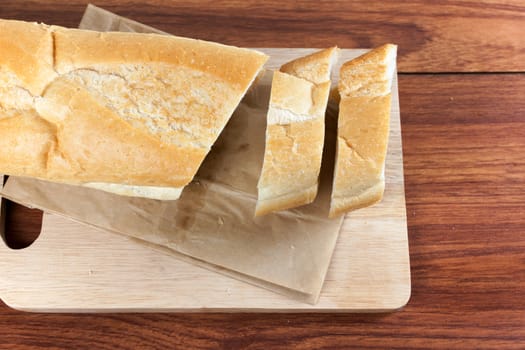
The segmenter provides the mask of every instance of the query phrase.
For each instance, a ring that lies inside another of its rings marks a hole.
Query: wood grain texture
[[[525,257],[524,212],[525,74],[475,75],[400,75],[400,84],[405,172],[413,289],[411,301],[401,312],[375,315],[325,314],[127,314],[83,315],[26,314],[0,306],[0,348],[86,348],[117,349],[132,348],[259,349],[263,348],[282,349],[384,348],[399,349],[523,349],[525,345]],[[187,2],[139,2],[110,0],[97,5],[176,34],[198,36],[240,45],[251,42],[255,46],[291,46],[322,46],[336,38],[340,46],[369,47],[387,40],[397,40],[402,47],[400,67],[403,72],[523,71],[523,1],[411,1],[378,5],[370,2],[332,2],[315,6],[306,4],[304,10],[291,11],[284,2],[271,1],[260,3],[234,1],[214,2],[208,7]],[[28,1],[4,0],[0,7],[0,17],[42,21],[76,27],[86,5],[79,1]],[[18,227],[38,226],[27,210],[16,207],[10,215]],[[345,18],[344,25],[333,20],[340,16]]]
[[[399,45],[399,72],[472,72],[525,71],[525,3],[521,0],[492,0],[476,1],[470,0],[456,1],[450,0],[430,1],[420,0],[402,1],[298,1],[242,1],[238,0],[220,1],[135,1],[110,0],[94,3],[111,11],[173,34],[217,41],[229,44],[253,47],[328,47],[336,44],[344,48],[360,48],[373,47],[390,41]],[[0,18],[12,18],[37,21],[73,27],[77,27],[87,2],[83,0],[35,0],[29,1],[3,0],[0,9]]]
[[[523,234],[525,205],[525,161],[522,151],[525,147],[525,76],[521,74],[502,75],[418,75],[400,76],[400,101],[403,112],[402,119],[406,187],[413,288],[411,301],[402,311],[390,314],[364,315],[340,314],[148,314],[62,315],[24,314],[4,307],[0,308],[0,338],[4,347],[24,344],[36,348],[50,346],[62,348],[75,347],[122,348],[141,347],[146,348],[185,347],[209,349],[260,348],[285,349],[293,347],[304,349],[358,348],[437,349],[522,349],[525,345],[525,238]]]

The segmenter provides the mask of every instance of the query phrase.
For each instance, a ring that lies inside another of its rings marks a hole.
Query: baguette
[[[279,71],[274,72],[267,122],[265,154],[260,178],[258,184],[258,198],[255,215],[258,216],[311,203],[317,195],[318,183],[324,140],[324,119],[330,87],[330,77],[331,69],[337,57],[337,48],[333,47],[292,61],[282,66]]]
[[[391,103],[391,87],[396,65],[396,56],[397,46],[390,44],[385,44],[351,61],[345,63],[341,68],[338,88],[340,97],[339,109],[337,146],[333,185],[329,216],[333,218],[351,210],[362,208],[374,204],[382,199],[385,186],[385,178],[384,174],[389,132],[389,126]]]
[[[189,183],[243,96],[262,68],[268,57],[260,52],[197,40],[164,35],[110,32],[104,33],[10,20],[0,20],[0,156],[0,172],[10,175],[40,178],[49,181],[88,186],[120,194],[159,199],[177,199],[183,187]]]

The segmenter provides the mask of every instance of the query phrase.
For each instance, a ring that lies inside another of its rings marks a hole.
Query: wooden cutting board
[[[386,171],[387,184],[384,199],[380,204],[348,214],[345,219],[320,298],[316,305],[306,304],[179,260],[171,255],[148,248],[133,239],[94,228],[51,214],[44,214],[41,235],[31,246],[22,250],[12,250],[0,241],[0,299],[13,308],[29,311],[61,312],[66,311],[82,312],[149,311],[244,311],[315,312],[319,311],[372,312],[396,310],[406,304],[410,296],[411,288],[404,187],[399,105],[396,79],[394,79],[390,137]],[[305,49],[264,49],[268,54],[297,57],[310,51]],[[4,234],[3,216],[0,212],[0,233]],[[344,50],[358,56],[363,50]]]

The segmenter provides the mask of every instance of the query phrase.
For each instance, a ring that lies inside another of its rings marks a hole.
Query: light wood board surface
[[[380,204],[348,214],[345,219],[320,298],[316,305],[309,305],[201,268],[175,258],[169,254],[146,248],[132,239],[89,227],[54,215],[44,214],[41,236],[28,249],[12,250],[0,243],[0,298],[11,307],[23,310],[56,312],[67,311],[83,312],[98,311],[256,311],[307,312],[323,311],[370,312],[398,309],[407,303],[411,291],[403,170],[397,79],[394,79],[390,137],[386,171],[387,184],[384,199]],[[308,53],[309,49],[262,49],[272,56],[277,56],[284,61]],[[357,56],[363,50],[343,50],[342,60]]]

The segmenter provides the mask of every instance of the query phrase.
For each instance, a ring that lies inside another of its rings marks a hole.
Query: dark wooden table
[[[252,47],[325,47],[336,44],[344,48],[371,47],[387,42],[399,44],[399,83],[404,151],[408,223],[412,269],[412,299],[402,311],[386,314],[26,314],[0,305],[0,348],[24,346],[30,348],[225,348],[358,348],[525,349],[525,4],[524,0],[448,1],[391,1],[383,3],[366,1],[289,2],[285,1],[151,1],[147,2],[112,0],[95,3],[112,11],[175,34]],[[0,5],[0,17],[39,21],[76,27],[87,3],[78,0],[34,1],[3,0]],[[9,245],[26,246],[39,229],[41,213],[10,204],[8,210]]]

